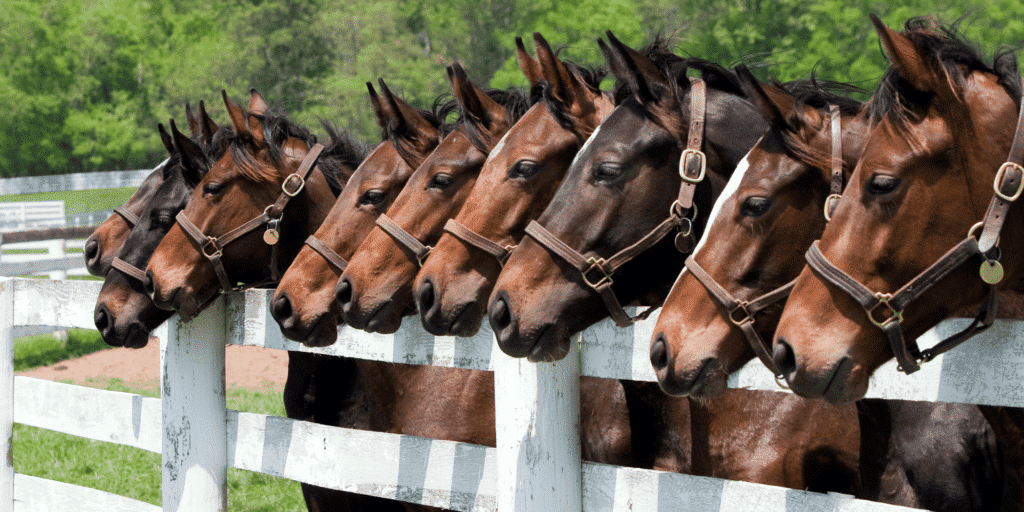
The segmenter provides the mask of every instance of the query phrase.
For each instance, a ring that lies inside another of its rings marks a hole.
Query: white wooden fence
[[[10,453],[12,421],[161,453],[163,511],[221,511],[226,509],[226,467],[230,466],[337,489],[464,511],[571,511],[604,512],[690,510],[809,510],[874,511],[907,509],[856,500],[842,494],[819,494],[755,484],[581,462],[579,455],[578,393],[579,375],[652,381],[647,345],[656,318],[623,330],[606,321],[586,331],[565,360],[555,364],[534,364],[502,355],[486,328],[473,338],[434,337],[409,321],[394,335],[376,335],[343,328],[335,346],[314,350],[282,338],[268,311],[270,291],[254,290],[221,299],[189,324],[173,319],[158,330],[161,346],[162,400],[12,376],[12,326],[21,325],[92,326],[92,310],[99,282],[0,279],[0,408],[0,453]],[[277,417],[226,410],[224,388],[225,343],[340,355],[382,361],[488,370],[495,372],[497,448],[407,436],[335,428]],[[1024,368],[1024,351],[1018,341],[1021,323],[1006,321],[908,378],[887,367],[875,375],[869,396],[1022,406],[1018,368]],[[90,489],[14,474],[10,455],[0,474],[0,496],[14,496],[14,500],[0,500],[0,510],[154,510],[158,507]],[[736,386],[777,389],[769,372],[752,363],[732,382]],[[942,324],[936,331],[950,330],[955,321]]]
[[[15,177],[11,178],[0,178],[0,194],[21,194],[70,191],[112,188],[138,188],[153,169],[143,170],[78,173],[55,175]]]

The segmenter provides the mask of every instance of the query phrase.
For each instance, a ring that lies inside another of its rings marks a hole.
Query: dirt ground
[[[110,348],[75,359],[59,362],[53,365],[20,372],[16,374],[51,380],[71,381],[79,384],[88,380],[121,379],[128,383],[155,387],[159,381],[160,366],[159,355],[159,340],[151,339],[147,346],[141,349]],[[228,345],[226,349],[226,386],[231,387],[257,388],[267,380],[274,388],[282,389],[287,376],[288,355],[285,351],[265,349],[260,347],[247,347]]]

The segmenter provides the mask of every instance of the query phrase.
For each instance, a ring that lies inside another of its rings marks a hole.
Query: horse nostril
[[[273,302],[271,306],[271,313],[273,317],[277,322],[282,323],[290,319],[293,315],[293,310],[288,296],[286,292],[281,292],[277,298]]]
[[[653,368],[656,372],[661,372],[667,369],[671,364],[671,356],[669,352],[667,342],[663,333],[659,332],[651,346],[650,353],[650,358]]]
[[[772,359],[775,364],[787,379],[794,374],[796,369],[795,354],[791,347],[784,339],[780,338],[776,341],[773,351]]]
[[[84,253],[87,265],[91,265],[95,263],[99,255],[100,249],[100,244],[97,238],[90,237],[87,241],[84,247]]]
[[[142,285],[144,289],[147,294],[151,299],[155,297],[155,285],[152,272],[150,270],[146,270]]]
[[[352,282],[346,277],[339,281],[335,291],[336,300],[340,306],[343,308],[352,301]]]
[[[98,304],[95,311],[94,321],[98,331],[106,338],[107,336],[107,332],[112,324],[110,320],[108,311],[105,304]]]
[[[512,316],[505,298],[501,297],[493,302],[490,308],[489,317],[492,327],[495,332],[501,332],[506,330],[512,323]]]
[[[420,312],[427,312],[433,308],[435,301],[435,296],[434,287],[430,279],[426,278],[417,293],[417,305]]]

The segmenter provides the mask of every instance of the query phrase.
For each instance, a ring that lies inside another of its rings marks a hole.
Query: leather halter
[[[779,369],[772,358],[770,344],[763,339],[754,327],[755,316],[769,306],[784,300],[788,297],[795,283],[795,279],[750,301],[736,299],[696,262],[693,254],[686,259],[686,267],[716,302],[726,310],[729,321],[740,329],[754,352],[761,361],[776,377],[777,382],[782,385],[783,372]],[[825,219],[829,220],[843,189],[844,182],[842,153],[841,118],[838,106],[830,104],[831,128],[832,133],[830,195],[826,200],[824,208]]]
[[[998,280],[988,283],[988,296],[974,321],[963,330],[941,341],[932,348],[921,351],[913,340],[909,345],[903,335],[901,324],[903,311],[908,304],[961,265],[979,255],[987,260],[981,265],[998,265],[998,239],[1009,208],[1024,189],[1024,100],[1023,98],[1009,158],[999,169],[993,183],[994,193],[984,218],[968,232],[967,237],[897,291],[892,293],[874,292],[829,261],[821,252],[818,241],[814,242],[805,255],[809,266],[824,279],[847,293],[864,308],[869,320],[885,332],[891,349],[899,365],[898,369],[909,374],[921,369],[919,364],[931,360],[991,326],[995,318]],[[981,227],[981,235],[976,239],[974,233],[977,227]],[[878,310],[885,316],[875,317]]]
[[[219,237],[207,236],[186,217],[184,211],[178,212],[176,219],[186,235],[195,243],[200,253],[211,262],[220,282],[221,292],[237,291],[273,283],[279,280],[277,241],[280,224],[284,213],[284,209],[292,197],[297,195],[304,189],[306,180],[315,166],[316,161],[324,147],[317,142],[310,150],[295,173],[285,178],[281,185],[282,193],[275,202],[267,207],[263,213],[240,226]],[[270,270],[272,278],[265,282],[236,286],[229,278],[222,262],[223,249],[230,243],[259,228],[265,224],[268,226],[263,240],[272,247]]]
[[[705,94],[705,81],[691,77],[691,88],[690,123],[686,148],[681,155],[679,165],[681,182],[677,200],[670,206],[670,216],[637,242],[625,248],[607,259],[596,257],[588,258],[566,244],[535,220],[531,221],[526,229],[526,234],[550,251],[556,254],[579,271],[586,285],[598,293],[603,300],[612,318],[619,327],[626,327],[649,316],[660,303],[631,318],[622,307],[611,288],[613,283],[612,275],[622,266],[657,243],[674,230],[678,230],[675,241],[677,249],[684,254],[690,252],[696,244],[693,229],[693,219],[697,214],[693,198],[697,186],[706,176],[706,157],[702,150],[706,101]]]
[[[497,259],[501,266],[503,266],[517,245],[508,245],[502,246],[486,238],[452,218],[448,220],[443,228],[444,231],[450,234],[457,239],[470,246],[475,247],[483,251]]]
[[[433,247],[424,245],[391,219],[384,214],[380,214],[375,221],[376,225],[380,227],[400,245],[412,252],[419,266],[421,268]]]
[[[128,225],[130,229],[137,225],[139,221],[139,216],[130,211],[123,205],[120,205],[114,208],[113,212],[119,215]]]

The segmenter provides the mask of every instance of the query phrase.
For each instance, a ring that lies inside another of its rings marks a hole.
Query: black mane
[[[450,93],[444,93],[436,98],[428,110],[418,109],[417,112],[432,126],[439,131],[439,139],[442,139],[455,129],[457,123],[448,121],[449,116],[458,110],[458,104]],[[399,142],[405,138],[405,133],[401,131],[402,126],[395,123],[390,122],[382,128],[381,140],[391,142],[404,160],[409,161],[417,160],[408,151],[406,145]]]
[[[318,165],[322,170],[330,188],[335,196],[339,195],[343,187],[354,171],[368,155],[372,149],[346,131],[341,131],[331,123],[321,120],[321,124],[327,132],[331,140],[324,149],[318,159]]]
[[[942,65],[948,75],[961,84],[964,76],[959,66],[965,66],[971,71],[989,72],[997,76],[999,81],[1019,106],[1021,99],[1021,84],[1018,76],[1015,53],[1012,49],[1002,49],[996,52],[991,65],[987,64],[974,46],[963,39],[958,31],[958,27],[963,18],[949,26],[943,26],[931,17],[916,17],[907,21],[902,34],[912,41],[914,45]],[[868,106],[872,122],[878,122],[888,114],[898,129],[906,129],[910,120],[912,106],[926,104],[931,99],[929,95],[915,89],[900,76],[896,67],[890,65],[881,78],[878,90],[870,101]]]
[[[505,120],[510,127],[521,118],[531,104],[528,97],[519,88],[511,88],[503,90],[488,89],[484,91],[491,99],[503,107],[505,111]],[[469,122],[470,117],[460,104],[458,118],[455,124],[463,126],[466,133],[473,145],[485,154],[489,153],[498,140],[491,141],[492,136],[474,122]]]
[[[566,110],[564,105],[553,97],[551,93],[551,86],[545,79],[532,86],[529,93],[530,106],[542,100],[559,125],[568,130],[573,130],[575,126],[572,118]],[[602,66],[591,68],[587,68],[570,61],[563,61],[569,72],[579,78],[586,86],[595,91],[600,91],[600,83],[608,74],[607,68]]]

